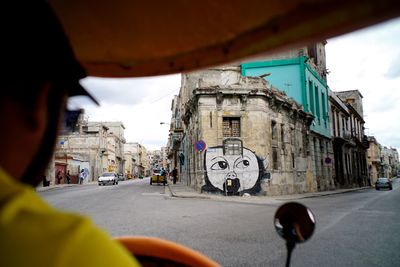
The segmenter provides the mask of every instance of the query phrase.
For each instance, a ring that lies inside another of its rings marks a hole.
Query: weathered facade
[[[136,178],[135,174],[139,173],[138,172],[137,162],[137,158],[135,158],[134,150],[135,150],[133,143],[130,143],[128,142],[124,144],[124,175],[129,179]]]
[[[303,111],[310,113],[315,117],[310,127],[311,133],[309,136],[309,153],[312,158],[313,179],[316,181],[318,190],[327,190],[335,188],[333,178],[334,169],[333,162],[333,151],[331,137],[329,111],[329,100],[328,102],[329,89],[326,80],[327,72],[325,54],[325,42],[324,42],[297,49],[260,58],[254,61],[241,64],[242,71],[242,75],[249,76],[262,77],[269,81],[271,85],[284,92],[302,106]]]
[[[125,142],[124,135],[124,125],[120,122],[90,122],[86,120],[82,114],[79,119],[78,124],[74,132],[68,134],[60,135],[57,141],[54,157],[54,167],[50,165],[49,169],[54,168],[54,175],[47,178],[57,184],[55,177],[60,170],[66,171],[69,170],[75,182],[75,178],[82,169],[86,171],[86,177],[85,181],[94,181],[104,172],[112,171],[120,173],[124,173],[123,148]]]
[[[108,167],[108,171],[119,173],[121,174],[124,173],[124,145],[126,141],[124,137],[124,133],[125,127],[122,122],[88,122],[88,128],[92,126],[92,125],[96,125],[101,124],[105,126],[109,129],[108,132],[106,148],[105,155],[109,157],[107,159]]]
[[[182,140],[185,135],[182,122],[181,115],[181,111],[185,108],[181,104],[181,94],[184,93],[181,89],[181,93],[179,95],[175,95],[172,101],[171,108],[172,113],[170,127],[170,132],[166,149],[168,166],[170,170],[177,169],[178,173],[178,179],[188,184],[186,180],[186,176],[181,176],[182,169],[184,165],[184,156],[182,148]]]
[[[177,151],[183,151],[180,160],[182,177],[183,181],[199,190],[207,192],[215,192],[226,193],[229,186],[229,180],[233,181],[233,193],[238,194],[246,193],[276,195],[317,191],[317,184],[312,174],[311,159],[309,152],[309,129],[313,116],[303,111],[300,105],[275,88],[271,88],[266,80],[258,77],[242,77],[240,67],[221,67],[182,75],[182,88],[179,96],[182,104],[180,109],[181,117],[184,123],[184,133]]]
[[[142,145],[140,143],[134,142],[128,142],[130,143],[126,143],[124,147],[125,151],[125,163],[129,160],[132,162],[130,168],[126,168],[125,167],[126,171],[130,170],[133,177],[134,178],[147,176],[150,171],[150,167],[146,148]]]
[[[385,146],[381,148],[381,165],[380,176],[382,177],[386,177],[391,178],[396,176],[399,172],[399,157],[397,149],[393,148],[389,148]]]
[[[364,125],[362,103],[362,96],[357,89],[352,91],[330,92],[331,111],[330,115],[331,119],[331,127],[333,144],[333,148],[335,156],[335,186],[343,188],[371,184],[366,158],[367,150],[369,146],[368,140],[364,133]]]
[[[346,104],[349,112],[349,116],[342,126],[346,128],[349,135],[350,143],[350,148],[347,155],[347,161],[345,157],[345,165],[348,170],[348,174],[343,181],[345,186],[357,186],[370,185],[368,178],[367,151],[369,144],[367,136],[364,133],[364,126],[365,122],[363,118],[362,94],[357,90],[351,90],[345,91],[334,92],[342,102]]]
[[[166,165],[164,165],[162,153],[163,152],[159,150],[155,150],[153,151],[149,151],[148,154],[148,158],[150,167],[150,171],[157,169],[165,168],[166,170]]]
[[[381,147],[380,145],[374,136],[368,136],[369,147],[367,151],[367,159],[369,178],[371,182],[371,185],[375,183],[378,177],[380,177],[381,167]]]

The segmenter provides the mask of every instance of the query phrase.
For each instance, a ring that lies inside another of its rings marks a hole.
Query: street
[[[276,210],[285,201],[279,201],[272,198],[261,197],[263,201],[251,202],[230,201],[229,197],[224,200],[170,197],[168,188],[161,185],[149,185],[149,178],[141,180],[123,181],[115,186],[98,186],[94,184],[61,188],[39,192],[42,197],[52,205],[63,210],[72,211],[89,216],[96,224],[105,229],[113,236],[130,235],[143,235],[159,237],[180,243],[200,251],[225,266],[284,266],[286,254],[285,242],[276,234],[273,224],[273,217]],[[315,234],[309,241],[296,247],[292,256],[292,266],[396,266],[400,261],[400,180],[395,180],[392,191],[386,190],[377,191],[372,188],[348,193],[294,200],[307,205],[315,214],[317,222]]]

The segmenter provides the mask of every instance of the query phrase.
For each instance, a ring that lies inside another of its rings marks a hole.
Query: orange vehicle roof
[[[50,0],[70,38],[77,56],[92,76],[111,77],[131,77],[156,75],[181,72],[223,63],[256,54],[272,52],[322,40],[386,20],[400,15],[400,0],[293,0],[289,1],[275,0],[235,0],[225,1],[207,0],[195,1],[177,0],[173,1],[155,0],[146,1],[126,0],[77,0],[73,1],[61,0]]]

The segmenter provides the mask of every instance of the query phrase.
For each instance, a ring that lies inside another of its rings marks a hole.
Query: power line
[[[165,95],[164,95],[161,97],[157,99],[152,101],[153,102],[151,102],[147,104],[152,104],[161,100],[168,96],[171,96],[169,95],[173,94],[178,90],[180,89],[178,88],[179,89],[174,89]]]

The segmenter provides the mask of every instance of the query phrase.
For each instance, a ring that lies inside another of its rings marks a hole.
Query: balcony
[[[170,138],[171,138],[171,148],[174,150],[178,150],[180,146],[182,138],[183,138],[183,131],[181,132],[173,132]]]

